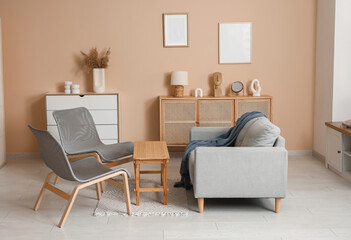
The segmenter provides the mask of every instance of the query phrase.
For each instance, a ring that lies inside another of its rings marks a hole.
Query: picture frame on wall
[[[163,16],[163,47],[189,47],[188,23],[188,13],[164,13]]]
[[[252,22],[233,22],[231,23],[219,23],[219,64],[226,64],[247,63],[251,63],[251,56],[252,34]]]

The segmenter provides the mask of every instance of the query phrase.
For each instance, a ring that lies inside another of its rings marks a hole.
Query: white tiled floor
[[[26,160],[11,160],[4,168],[0,169],[0,239],[82,239],[86,240],[93,239],[148,239],[152,240],[167,239],[265,239],[273,240],[278,239],[329,239],[351,239],[351,184],[325,168],[323,164],[312,157],[289,157],[289,177],[287,198],[282,201],[281,214],[276,214],[272,211],[274,207],[274,199],[205,199],[205,210],[203,215],[197,213],[197,206],[191,190],[187,195],[190,212],[188,217],[96,217],[92,216],[97,202],[94,188],[87,188],[80,192],[64,228],[60,229],[56,225],[59,221],[66,201],[48,192],[44,196],[42,204],[38,212],[31,210],[34,204],[45,176],[49,171],[40,159]],[[170,162],[168,174],[170,178],[178,178],[180,159],[173,157]],[[58,186],[69,192],[73,185],[63,180]],[[132,171],[132,164],[127,167]]]

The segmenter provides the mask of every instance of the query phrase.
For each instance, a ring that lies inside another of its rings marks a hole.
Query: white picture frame
[[[188,47],[189,45],[188,28],[188,14],[186,13],[166,13],[164,14],[163,15],[163,46],[166,47]]]
[[[228,64],[247,63],[251,63],[251,56],[252,34],[252,22],[233,22],[231,23],[219,23],[219,64]]]

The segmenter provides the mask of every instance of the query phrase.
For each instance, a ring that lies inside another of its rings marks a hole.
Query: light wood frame
[[[58,225],[60,228],[64,226],[68,216],[70,212],[79,190],[94,184],[96,185],[97,199],[100,200],[101,194],[100,183],[103,181],[107,181],[112,184],[120,188],[124,189],[127,212],[130,216],[131,212],[132,214],[131,207],[129,190],[128,181],[128,174],[124,171],[118,171],[113,173],[88,182],[77,185],[74,189],[70,195],[54,186],[48,183],[55,172],[50,172],[47,176],[42,187],[34,207],[33,210],[37,211],[42,201],[45,190],[48,190],[65,199],[68,201],[64,212]],[[123,184],[111,179],[112,178],[119,175],[123,175]]]
[[[189,47],[189,14],[187,13],[164,13],[162,16],[163,35],[163,47],[166,48],[176,48],[185,47]],[[166,45],[166,41],[165,30],[166,26],[165,25],[165,16],[167,16],[168,15],[186,15],[187,21],[187,44],[185,45],[171,45],[173,46]]]
[[[136,182],[136,186],[134,190],[136,193],[136,205],[138,206],[140,202],[140,192],[163,192],[164,197],[163,202],[164,205],[167,205],[167,193],[169,189],[167,185],[167,165],[169,161],[170,156],[165,142],[159,141],[146,141],[142,142],[135,142],[133,155],[134,167]],[[154,188],[140,188],[140,174],[161,174],[160,178],[162,187]],[[141,164],[161,164],[161,170],[140,170]]]
[[[140,193],[143,192],[163,192],[164,197],[163,200],[163,204],[167,206],[167,193],[169,190],[167,183],[167,165],[169,161],[169,159],[156,160],[139,160],[135,159],[134,162],[134,166],[136,181],[136,186],[134,190],[136,193],[136,205],[139,206],[140,202]],[[140,174],[161,174],[160,179],[161,177],[161,183],[162,187],[160,188],[141,188],[140,185]],[[141,171],[140,168],[140,164],[161,164],[161,170]]]
[[[110,167],[115,167],[133,161],[133,159],[132,157],[128,157],[117,161],[109,162],[105,162],[101,159],[100,155],[96,152],[90,152],[92,153],[88,153],[73,155],[67,155],[68,158],[70,162],[78,161],[79,160],[88,157],[95,157],[99,162],[103,164],[107,167],[112,168]],[[104,192],[106,188],[105,182],[103,181],[99,184],[101,185],[99,189],[100,189],[101,192]],[[53,185],[57,185],[58,184],[60,179],[59,176],[56,176],[54,181]]]

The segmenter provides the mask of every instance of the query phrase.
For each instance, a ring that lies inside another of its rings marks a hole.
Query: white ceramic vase
[[[103,68],[94,68],[93,71],[93,89],[95,93],[104,93],[105,91],[105,69]]]

